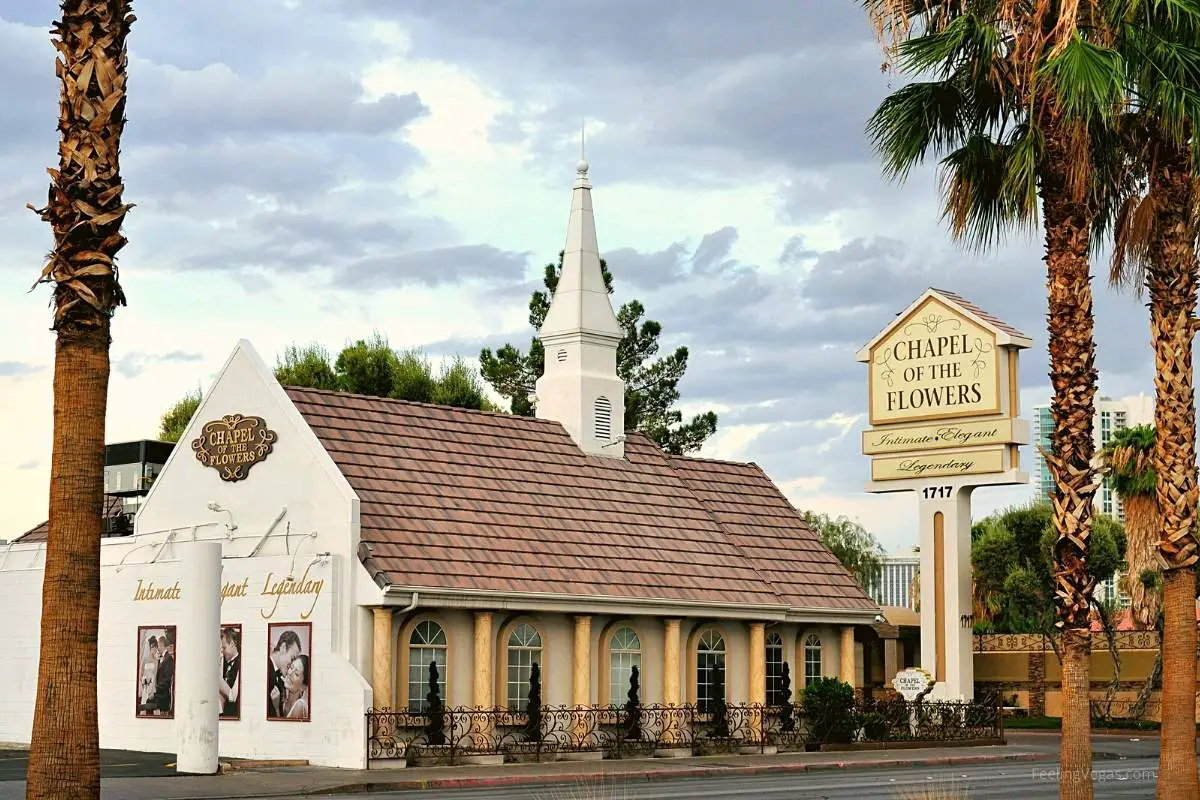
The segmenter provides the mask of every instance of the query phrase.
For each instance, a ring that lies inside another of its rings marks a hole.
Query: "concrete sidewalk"
[[[599,782],[657,780],[662,779],[885,768],[1007,762],[1051,762],[1057,760],[1057,742],[1043,741],[1004,746],[924,748],[920,749],[737,756],[716,756],[675,759],[639,759],[504,765],[496,767],[468,766],[363,770],[346,770],[312,767],[261,767],[245,764],[239,770],[216,776],[184,776],[104,779],[102,797],[106,800],[207,800],[285,797],[429,789],[445,789],[511,785],[584,784]],[[17,800],[24,797],[23,781],[0,782],[0,800]],[[1095,759],[1122,758],[1125,754],[1097,749]]]

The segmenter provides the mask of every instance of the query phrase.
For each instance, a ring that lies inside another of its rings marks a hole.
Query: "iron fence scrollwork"
[[[816,749],[823,745],[874,742],[981,740],[1002,737],[1002,713],[998,705],[960,702],[907,702],[895,695],[880,699],[858,696],[851,713],[841,713],[828,719],[806,717],[800,705],[723,704],[723,720],[700,712],[694,705],[542,706],[535,726],[524,713],[502,708],[443,708],[436,710],[440,723],[426,712],[384,708],[367,711],[367,762],[402,759],[419,764],[456,764],[475,756],[502,756],[505,760],[552,759],[563,753],[598,753],[605,758],[645,757],[667,749],[707,753]]]

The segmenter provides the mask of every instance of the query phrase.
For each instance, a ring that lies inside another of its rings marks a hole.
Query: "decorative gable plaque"
[[[264,460],[269,456],[278,437],[276,433],[268,428],[262,417],[231,414],[205,424],[199,437],[192,441],[191,446],[199,463],[217,470],[222,480],[229,482],[244,480],[252,466]]]

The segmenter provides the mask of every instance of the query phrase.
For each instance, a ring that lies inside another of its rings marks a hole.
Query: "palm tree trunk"
[[[1046,462],[1055,479],[1053,510],[1057,625],[1063,632],[1063,723],[1061,747],[1060,797],[1070,800],[1091,800],[1093,794],[1091,775],[1090,708],[1090,639],[1089,615],[1094,579],[1089,575],[1088,564],[1094,495],[1098,485],[1094,472],[1093,416],[1096,381],[1093,307],[1089,259],[1090,209],[1088,201],[1079,199],[1069,179],[1074,154],[1071,132],[1057,119],[1046,120],[1046,147],[1040,185],[1044,217],[1048,287],[1048,346],[1053,393],[1051,411],[1056,424]]]
[[[100,590],[99,548],[102,530],[105,412],[109,371],[109,331],[107,326],[79,335],[60,331],[56,347],[54,386],[54,424],[49,529],[42,600],[41,637],[37,695],[27,777],[27,800],[94,800],[100,796],[100,781],[96,675]]]
[[[1130,598],[1130,614],[1139,629],[1152,628],[1160,610],[1161,596],[1158,589],[1147,588],[1143,580],[1143,574],[1158,570],[1158,536],[1159,526],[1156,501],[1153,494],[1134,494],[1123,499],[1125,511],[1125,527],[1128,539],[1126,551],[1127,572],[1123,580],[1126,592]]]
[[[125,299],[117,278],[116,255],[126,242],[120,229],[129,206],[123,203],[119,156],[124,120],[128,32],[134,20],[129,0],[63,0],[61,20],[55,24],[56,70],[60,83],[59,166],[52,171],[47,207],[36,210],[52,228],[55,244],[39,282],[54,282],[54,328],[57,332],[54,386],[54,420],[48,539],[43,584],[39,673],[27,776],[27,800],[98,800],[100,792],[96,667],[100,595],[100,542],[102,531],[105,422],[107,400],[111,314]]]
[[[1185,145],[1161,147],[1151,178],[1151,191],[1158,205],[1158,217],[1152,245],[1153,262],[1146,277],[1151,301],[1151,329],[1156,359],[1155,467],[1158,477],[1156,497],[1161,521],[1160,551],[1164,568],[1163,692],[1158,798],[1200,798],[1195,743],[1196,648],[1197,644],[1195,595],[1197,550],[1195,531],[1197,498],[1195,409],[1192,359],[1193,319],[1197,301],[1197,263],[1191,227],[1191,150]]]

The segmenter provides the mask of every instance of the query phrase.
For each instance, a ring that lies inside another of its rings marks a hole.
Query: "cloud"
[[[0,361],[0,378],[12,377],[17,378],[38,373],[44,370],[44,365],[13,361]]]
[[[495,142],[528,141],[538,160],[565,159],[577,151],[580,116],[589,118],[589,156],[611,180],[667,179],[719,183],[753,174],[778,178],[778,168],[820,168],[869,160],[862,124],[888,87],[879,70],[880,56],[864,12],[852,5],[829,7],[817,25],[809,7],[759,0],[732,5],[711,0],[588,3],[529,0],[464,15],[452,4],[433,2],[394,4],[373,0],[334,4],[327,0],[321,8],[361,12],[403,25],[414,56],[451,60],[472,69],[514,102],[514,108],[493,122]]]
[[[530,253],[510,253],[485,244],[455,246],[364,257],[345,266],[336,279],[338,284],[344,287],[392,287],[413,284],[432,286],[457,283],[469,280],[478,280],[488,283],[513,285],[522,281]]]
[[[21,470],[33,470],[39,468],[41,464],[40,460],[35,458],[20,463],[16,465],[16,469]]]
[[[153,366],[163,364],[192,363],[204,361],[204,357],[201,353],[175,350],[165,353],[157,354],[138,351],[127,353],[113,362],[113,369],[126,378],[137,378],[147,369]]]

